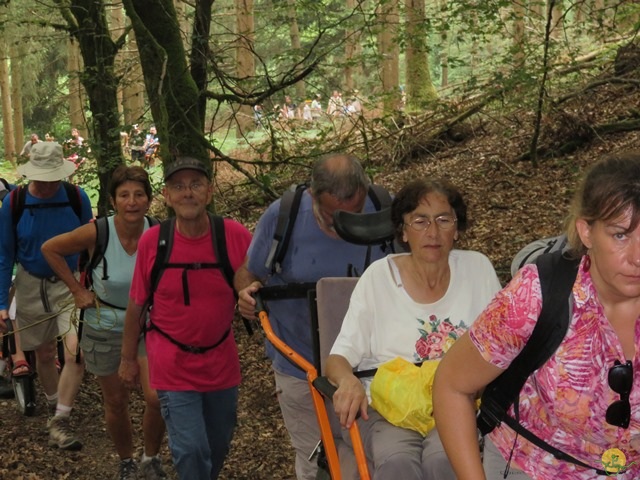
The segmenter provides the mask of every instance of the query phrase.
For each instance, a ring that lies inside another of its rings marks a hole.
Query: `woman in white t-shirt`
[[[366,454],[376,479],[456,479],[435,429],[424,436],[417,432],[392,425],[369,405],[369,379],[359,380],[352,370],[368,370],[399,357],[415,362],[440,358],[456,338],[463,334],[500,288],[499,280],[488,258],[477,252],[452,249],[459,236],[467,227],[467,207],[459,191],[445,180],[413,180],[399,192],[392,204],[392,220],[396,228],[397,238],[409,246],[410,253],[391,255],[372,264],[359,281],[352,296],[349,308],[327,363],[326,375],[338,388],[333,398],[334,408],[342,426],[348,428],[360,412],[359,426]]]

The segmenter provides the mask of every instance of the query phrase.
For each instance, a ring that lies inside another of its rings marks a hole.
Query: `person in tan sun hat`
[[[64,159],[61,145],[54,142],[41,142],[34,145],[31,149],[29,162],[17,167],[18,173],[29,180],[33,181],[48,182],[56,182],[68,177],[73,174],[76,168],[74,163]]]
[[[51,141],[33,144],[28,163],[18,166],[18,172],[29,180],[28,184],[10,192],[10,201],[4,201],[0,212],[0,223],[6,227],[0,230],[0,331],[6,331],[9,303],[8,294],[11,284],[14,261],[18,263],[15,279],[16,321],[23,349],[35,351],[38,377],[54,417],[49,422],[49,444],[68,450],[80,449],[82,444],[72,431],[70,425],[70,411],[82,380],[85,365],[80,361],[76,363],[77,333],[71,322],[72,295],[64,283],[59,281],[41,253],[41,244],[54,236],[68,232],[92,220],[92,211],[88,196],[81,188],[61,181],[75,171],[75,164],[63,159],[62,146]],[[55,361],[57,335],[64,337],[65,365],[59,376]],[[78,255],[69,255],[64,258],[72,271],[77,271]]]

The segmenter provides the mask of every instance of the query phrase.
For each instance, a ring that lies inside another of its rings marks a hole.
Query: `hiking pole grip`
[[[255,309],[256,314],[257,314],[263,311],[266,311],[265,305],[261,294],[259,289],[257,292],[252,293],[252,297],[254,298],[256,302]]]
[[[313,385],[315,389],[319,391],[322,395],[332,401],[333,401],[333,396],[337,390],[336,386],[332,384],[326,376],[320,376],[313,380]],[[360,418],[362,412],[358,411],[356,415],[356,419]]]
[[[313,380],[313,385],[321,394],[327,398],[332,399],[334,394],[338,388],[332,384],[328,379],[328,378],[324,376],[320,376]]]

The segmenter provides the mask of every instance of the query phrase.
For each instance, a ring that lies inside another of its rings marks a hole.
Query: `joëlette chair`
[[[261,288],[256,295],[258,316],[266,337],[282,354],[306,373],[321,433],[318,462],[320,468],[318,478],[330,478],[334,480],[358,478],[368,480],[370,475],[358,428],[355,421],[350,430],[352,449],[343,441],[338,423],[331,406],[327,407],[325,400],[331,398],[336,389],[322,374],[326,361],[348,308],[351,293],[357,282],[357,277],[332,277],[320,279],[317,283],[293,284]],[[311,314],[314,345],[313,364],[293,350],[274,333],[269,320],[266,303],[283,298],[306,298],[309,302]],[[391,245],[394,234],[389,208],[370,214],[360,214],[338,211],[334,213],[334,225],[338,234],[348,242],[370,246],[384,244]]]

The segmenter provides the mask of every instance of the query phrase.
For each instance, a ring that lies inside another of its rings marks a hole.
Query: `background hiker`
[[[18,172],[29,180],[29,184],[10,193],[9,201],[5,200],[0,211],[0,224],[4,225],[0,232],[0,319],[8,318],[8,296],[14,260],[19,262],[15,278],[16,294],[16,321],[23,350],[35,350],[38,377],[50,406],[55,408],[55,415],[49,422],[49,443],[63,449],[78,449],[83,446],[70,428],[70,413],[81,382],[84,369],[83,362],[76,363],[77,339],[76,326],[71,323],[71,312],[73,308],[73,297],[65,284],[58,279],[43,257],[40,249],[43,243],[51,237],[64,233],[90,221],[92,217],[91,205],[86,194],[81,188],[60,181],[75,172],[75,164],[63,159],[62,147],[54,142],[39,142],[32,147],[29,162],[18,167]],[[56,365],[56,339],[58,335],[63,337],[65,365],[59,377]],[[64,258],[72,272],[77,270],[78,255],[70,255]]]
[[[24,158],[29,158],[31,150],[33,146],[41,141],[36,133],[32,133],[29,140],[25,143],[19,155]]]

